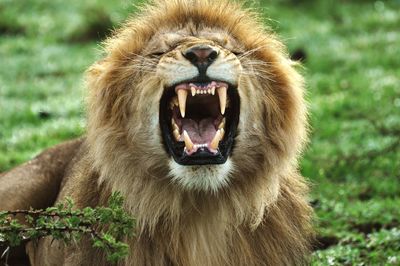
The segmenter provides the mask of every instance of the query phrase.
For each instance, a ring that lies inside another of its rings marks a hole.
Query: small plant
[[[135,221],[123,208],[123,197],[118,193],[113,193],[109,199],[108,206],[95,208],[87,207],[83,209],[74,209],[74,204],[72,200],[68,198],[64,203],[60,203],[53,207],[50,207],[44,210],[27,210],[5,211],[0,211],[0,246],[8,247],[1,256],[6,256],[10,246],[13,247],[32,240],[37,240],[46,236],[50,236],[67,244],[73,241],[77,241],[84,235],[90,236],[94,247],[104,249],[110,262],[115,262],[127,256],[129,250],[127,244],[121,241],[124,236],[132,236]],[[14,216],[23,215],[27,224],[21,224]]]

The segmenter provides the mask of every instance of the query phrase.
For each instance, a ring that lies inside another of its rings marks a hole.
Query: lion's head
[[[279,181],[273,176],[294,167],[305,138],[306,113],[303,98],[302,79],[295,70],[282,45],[276,37],[264,27],[253,12],[240,8],[238,3],[226,1],[168,0],[156,1],[142,9],[141,13],[131,19],[105,43],[105,57],[88,70],[88,86],[90,90],[88,111],[89,115],[88,137],[95,166],[100,172],[103,179],[110,178],[124,180],[119,182],[126,184],[132,179],[139,178],[152,182],[164,182],[181,190],[215,191],[232,186],[260,185],[265,182],[273,192]]]

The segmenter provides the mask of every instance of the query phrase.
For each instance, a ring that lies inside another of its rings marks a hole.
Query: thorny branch
[[[114,193],[110,198],[108,207],[85,208],[81,210],[77,209],[73,210],[73,202],[68,199],[66,204],[61,203],[45,210],[24,210],[0,211],[0,247],[7,247],[0,258],[1,259],[5,258],[7,264],[8,253],[11,247],[20,245],[32,240],[37,240],[44,237],[49,236],[68,244],[73,240],[79,240],[83,234],[90,236],[94,247],[101,248],[106,251],[108,260],[112,262],[116,262],[126,256],[128,252],[128,245],[119,240],[124,237],[132,235],[134,224],[134,219],[123,210],[123,201],[122,196],[118,193]],[[14,217],[18,215],[24,215],[27,224],[20,224],[18,219]]]

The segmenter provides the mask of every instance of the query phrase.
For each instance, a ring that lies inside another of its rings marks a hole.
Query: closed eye
[[[162,56],[165,52],[157,52],[149,54],[149,56],[154,57],[158,57]]]

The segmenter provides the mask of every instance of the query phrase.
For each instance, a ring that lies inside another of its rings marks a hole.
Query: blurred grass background
[[[400,265],[400,1],[340,0],[301,1],[289,0],[259,0],[258,5],[265,16],[265,22],[280,34],[295,59],[301,59],[305,67],[303,71],[306,78],[312,130],[310,144],[301,163],[301,171],[312,183],[312,203],[318,215],[316,221],[319,243],[315,248],[312,265]],[[84,70],[100,56],[99,41],[122,22],[133,10],[132,1],[102,0],[79,1],[43,0],[0,0],[0,173],[31,158],[45,148],[65,140],[79,136],[84,133],[84,92],[82,78]]]

